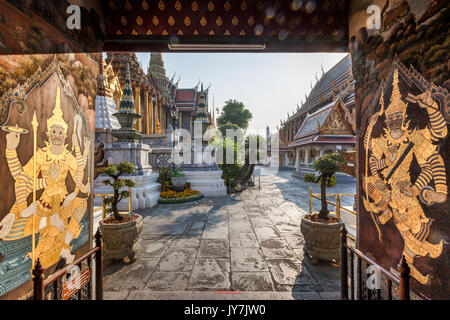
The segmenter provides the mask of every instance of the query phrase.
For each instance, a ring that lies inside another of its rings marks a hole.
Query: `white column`
[[[306,147],[305,150],[305,163],[308,165],[310,161],[310,147]]]
[[[301,172],[300,171],[300,150],[298,147],[296,150],[296,157],[295,168],[297,173]]]

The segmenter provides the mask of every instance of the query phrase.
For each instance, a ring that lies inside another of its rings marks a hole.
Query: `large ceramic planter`
[[[186,183],[187,181],[187,177],[172,177],[171,179],[172,185],[175,191],[183,191]]]
[[[134,261],[141,242],[138,235],[141,233],[143,226],[143,218],[139,214],[136,220],[119,224],[106,224],[102,221],[100,221],[100,229],[102,234],[103,244],[103,257],[106,265],[110,264],[115,259],[120,259],[127,257],[132,261]]]
[[[334,259],[338,262],[340,261],[340,237],[342,224],[343,224],[341,219],[338,223],[333,223],[327,224],[319,222],[313,222],[303,217],[301,223],[301,231],[305,239],[304,252],[311,256],[312,262],[313,264],[317,264],[320,259],[330,261]]]

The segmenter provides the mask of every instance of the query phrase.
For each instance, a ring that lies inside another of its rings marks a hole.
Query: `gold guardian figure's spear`
[[[34,110],[33,118],[31,123],[33,128],[33,203],[37,202],[36,201],[36,175],[37,159],[36,155],[37,149],[37,128],[39,124],[37,120],[36,113]],[[32,270],[34,269],[35,259],[35,235],[36,213],[33,213],[33,217],[32,224],[33,224],[32,231]]]

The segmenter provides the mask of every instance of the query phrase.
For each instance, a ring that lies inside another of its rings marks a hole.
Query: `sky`
[[[206,89],[211,83],[209,101],[210,109],[213,105],[213,95],[215,107],[221,109],[229,99],[235,99],[242,102],[253,114],[248,131],[264,135],[267,125],[272,132],[276,131],[276,126],[280,124],[280,120],[286,120],[288,111],[291,115],[306,97],[311,90],[311,83],[314,87],[316,80],[316,75],[319,80],[322,74],[322,68],[326,72],[347,55],[340,53],[184,53],[163,53],[163,58],[167,75],[170,79],[175,73],[175,81],[180,77],[179,88],[193,88],[201,79]],[[148,68],[150,53],[135,53],[146,73]]]

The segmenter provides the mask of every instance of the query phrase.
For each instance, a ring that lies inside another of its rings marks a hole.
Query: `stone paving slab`
[[[233,272],[238,271],[247,271],[251,272],[256,271],[264,271],[268,270],[267,264],[262,253],[260,249],[248,248],[231,248],[231,267]]]
[[[236,291],[274,291],[273,283],[270,272],[232,272],[232,289]]]
[[[296,299],[300,300],[319,299],[340,299],[339,265],[322,261],[314,266],[303,251],[304,239],[300,231],[300,223],[308,208],[308,193],[309,185],[298,179],[290,177],[291,172],[281,171],[276,175],[261,177],[261,190],[250,188],[240,193],[218,199],[206,198],[193,202],[174,205],[160,205],[152,209],[139,211],[144,217],[144,226],[141,235],[142,244],[133,263],[117,261],[104,269],[105,299],[173,299],[182,300],[225,299],[229,300],[252,299]],[[355,183],[339,187],[340,192],[354,193]],[[223,292],[238,291],[234,294],[219,294]],[[313,184],[314,192],[318,192],[318,186]],[[319,205],[317,200],[312,205]]]
[[[194,266],[191,279],[189,282],[188,289],[207,290],[231,290],[230,274],[231,275],[230,263],[228,259],[197,259]]]
[[[225,258],[230,257],[229,241],[225,239],[202,239],[201,241],[200,248],[198,252],[198,258]]]
[[[146,285],[146,289],[149,289],[159,291],[163,290],[166,291],[184,290],[187,286],[190,275],[190,272],[154,272],[148,281]]]

